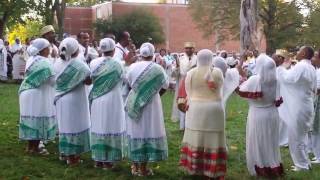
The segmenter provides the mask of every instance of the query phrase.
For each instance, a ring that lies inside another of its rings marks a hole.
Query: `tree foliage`
[[[314,1],[310,9],[309,15],[306,19],[305,27],[303,32],[304,36],[302,37],[301,38],[301,44],[306,44],[314,46],[312,47],[320,48],[320,37],[318,36],[320,28],[320,23],[319,19],[320,15],[320,2],[318,1]]]
[[[190,0],[190,4],[189,8],[192,16],[197,25],[203,32],[204,37],[207,37],[213,34],[217,37],[216,38],[215,44],[218,50],[220,45],[223,41],[239,37],[239,29],[240,25],[239,18],[241,2],[240,0],[200,0],[202,1],[196,0]]]
[[[119,37],[119,34],[123,31],[128,31],[132,35],[131,39],[132,38],[136,45],[140,46],[142,43],[146,42],[149,37],[151,37],[154,43],[164,43],[164,34],[158,18],[149,11],[142,9],[138,9],[122,16],[109,18],[110,19],[104,20],[100,19],[94,24],[97,35],[101,37],[106,33],[112,33]]]
[[[23,22],[23,18],[22,20],[23,15],[27,13],[34,7],[35,3],[35,1],[33,0],[1,0],[0,3],[0,38],[2,38],[4,34],[4,30],[7,28],[9,28],[14,25],[20,22]]]
[[[40,28],[42,27],[42,23],[39,21],[32,20],[28,20],[24,23],[20,23],[13,26],[10,30],[8,37],[9,42],[12,44],[16,38],[20,38],[23,43],[26,38],[28,38],[37,37],[39,33]]]
[[[299,4],[300,1],[293,1],[289,3],[282,0],[259,0],[258,8],[259,12],[259,20],[263,27],[263,33],[266,39],[267,49],[267,53],[271,54],[277,48],[290,47],[299,42],[299,37],[303,23],[303,16],[300,11],[300,7],[302,4],[306,6],[311,4],[309,3],[313,1],[301,1],[304,3]],[[222,0],[202,0],[204,1],[191,0],[190,10],[195,22],[197,23],[199,28],[204,31],[204,35],[219,34],[221,42],[230,39],[230,37],[238,37],[239,27],[240,22],[239,19],[239,12],[241,5],[241,0],[232,0],[228,1]]]

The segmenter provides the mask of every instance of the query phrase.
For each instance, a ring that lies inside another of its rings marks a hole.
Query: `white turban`
[[[226,72],[228,68],[228,67],[225,61],[225,59],[219,56],[218,56],[214,58],[213,61],[213,66],[220,69],[222,72],[224,76]]]
[[[207,49],[202,49],[204,50],[200,50],[197,55],[197,66],[211,66],[212,64],[213,55],[212,51]]]
[[[149,57],[154,56],[155,49],[153,45],[150,43],[143,43],[140,48],[140,55],[143,57]]]
[[[61,42],[61,43],[59,47],[60,55],[63,55],[64,56],[66,61],[70,60],[72,55],[76,53],[79,48],[79,45],[77,40],[73,38],[67,38],[65,39]]]
[[[103,52],[109,52],[114,50],[115,48],[115,41],[113,39],[109,38],[105,38],[101,40],[99,46],[99,47],[102,53]]]
[[[233,57],[227,57],[227,59],[226,60],[228,65],[231,66],[235,66],[237,64],[237,60]]]
[[[31,56],[35,56],[39,54],[39,52],[46,48],[50,46],[50,45],[49,41],[43,38],[38,38],[34,40],[33,40],[31,44],[27,49],[28,54]]]

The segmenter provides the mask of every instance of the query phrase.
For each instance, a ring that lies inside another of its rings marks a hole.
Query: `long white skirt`
[[[25,68],[26,62],[24,60],[22,55],[16,54],[13,57],[12,61],[13,65],[13,69],[12,76],[13,74],[13,79],[23,79],[24,75],[23,77],[24,70],[25,72]]]
[[[28,140],[52,140],[55,138],[57,126],[55,118],[55,111],[53,103],[54,95],[54,88],[50,84],[50,82],[46,82],[36,89],[25,90],[19,95],[20,111],[19,139]]]
[[[168,155],[168,151],[167,140],[165,129],[163,114],[161,100],[158,92],[153,98],[143,109],[142,115],[139,120],[133,120],[129,118],[127,121],[128,155],[129,159],[134,162],[150,162],[159,161],[167,159]]]
[[[269,107],[259,108],[250,105],[248,116],[247,126],[246,131],[246,149],[247,167],[251,175],[266,176],[277,176],[283,174],[283,168],[281,162],[280,150],[279,145],[279,117],[278,113],[277,108],[273,106]]]
[[[70,92],[60,98],[56,103],[56,107],[57,117],[59,129],[59,149],[61,154],[67,155],[75,155],[80,154],[86,152],[90,150],[89,136],[90,130],[89,132],[90,125],[89,104],[88,99],[86,94],[85,85],[81,84],[74,89]]]
[[[93,101],[91,107],[91,120],[92,124],[91,131],[91,139],[92,159],[96,161],[105,162],[121,161],[124,155],[126,128],[125,119],[125,115],[123,101],[121,90],[122,84],[119,83],[113,90],[106,94],[94,100]]]

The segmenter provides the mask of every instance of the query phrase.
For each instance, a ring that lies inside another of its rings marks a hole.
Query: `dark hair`
[[[164,51],[166,54],[166,49],[162,48],[163,49],[160,49],[159,53],[161,53],[161,51]]]
[[[314,51],[312,47],[308,46],[305,47],[306,54],[307,58],[306,56],[307,59],[312,59],[314,56]]]
[[[123,31],[117,36],[119,36],[118,39],[120,41],[126,38],[127,36],[128,31]]]
[[[77,34],[77,38],[80,39],[83,34],[90,34],[88,32],[84,32],[82,31]]]
[[[103,55],[106,56],[111,56],[112,55],[114,51],[106,51],[108,52],[104,52]]]

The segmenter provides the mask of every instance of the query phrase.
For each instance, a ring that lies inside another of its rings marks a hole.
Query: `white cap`
[[[109,38],[105,38],[101,40],[99,46],[99,47],[101,51],[102,52],[106,52],[113,51],[115,48],[115,41],[113,39]]]
[[[232,57],[228,57],[226,60],[228,65],[231,66],[233,66],[237,64],[237,60],[236,59]]]
[[[49,41],[43,38],[38,38],[34,40],[33,40],[31,45],[27,48],[27,51],[30,56],[35,56],[39,54],[39,52],[46,48],[50,46],[50,45]]]
[[[150,43],[143,43],[140,48],[140,55],[143,57],[147,57],[154,56],[155,50],[154,46]]]

